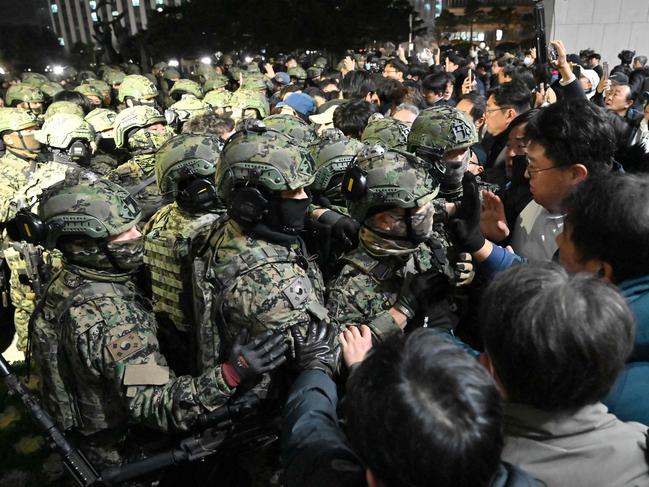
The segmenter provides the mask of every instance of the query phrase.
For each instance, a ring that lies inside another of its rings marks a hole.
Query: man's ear
[[[506,112],[506,119],[510,122],[515,119],[518,115],[518,114],[514,109],[510,108],[508,108]]]
[[[570,174],[572,181],[576,184],[581,182],[585,180],[588,176],[588,170],[586,166],[582,164],[578,163],[570,166]]]
[[[613,283],[614,276],[613,267],[607,262],[601,261],[600,265],[601,265],[600,269],[598,272],[598,276],[603,279],[610,283]]]

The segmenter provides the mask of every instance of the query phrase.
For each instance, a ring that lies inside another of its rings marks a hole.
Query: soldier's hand
[[[258,335],[249,340],[249,334],[247,330],[243,329],[236,338],[231,350],[228,362],[231,367],[236,371],[241,381],[243,381],[273,370],[278,367],[286,361],[285,353],[288,347],[282,334],[269,331]]]
[[[481,209],[478,185],[475,176],[467,172],[464,176],[462,182],[463,190],[463,194],[460,207],[456,214],[454,219],[448,223],[454,235],[457,244],[459,248],[470,253],[476,252],[484,246],[485,242],[485,238],[480,230],[480,215]]]
[[[334,239],[342,243],[345,250],[352,250],[358,246],[358,232],[360,228],[360,224],[353,219],[338,213],[332,210],[327,210],[319,216],[318,221],[331,227],[331,234]]]
[[[321,370],[331,377],[335,370],[338,362],[339,354],[339,349],[335,343],[335,330],[333,326],[323,321],[315,322],[312,321],[308,326],[306,336],[303,336],[296,324],[291,329],[291,333],[294,341],[296,364],[296,368],[301,371],[306,370]]]
[[[455,266],[455,276],[454,283],[456,287],[465,286],[471,284],[475,276],[475,267],[473,264],[471,255],[468,253],[460,253]]]
[[[397,300],[395,307],[405,315],[408,319],[412,319],[418,314],[425,310],[427,306],[441,294],[447,292],[450,286],[448,280],[445,275],[441,273],[436,269],[432,269],[426,272],[407,276],[403,281],[400,293]]]

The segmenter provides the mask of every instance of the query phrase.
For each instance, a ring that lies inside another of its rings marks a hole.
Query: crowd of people
[[[248,485],[409,487],[418,486],[649,486],[649,174],[649,68],[646,57],[624,50],[612,70],[592,49],[571,55],[560,40],[551,43],[557,55],[546,67],[537,63],[535,49],[499,55],[478,47],[464,57],[447,44],[410,57],[403,51],[347,55],[337,65],[315,55],[240,62],[227,54],[212,64],[186,65],[187,71],[158,62],[148,74],[135,64],[101,65],[91,70],[5,75],[0,98],[0,220],[2,224],[1,315],[38,382],[39,400],[63,433],[100,473],[148,458],[205,428],[206,418],[250,400],[255,429],[231,417],[221,448],[202,462],[133,478],[124,485]],[[62,471],[26,468],[1,467],[1,485],[66,485]],[[1,415],[2,428],[21,422]]]

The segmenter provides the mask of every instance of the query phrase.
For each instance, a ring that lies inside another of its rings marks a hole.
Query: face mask
[[[97,141],[97,146],[100,151],[107,154],[111,154],[117,151],[114,138],[107,138],[99,137]]]
[[[463,177],[468,168],[470,155],[470,151],[467,151],[464,157],[460,161],[455,160],[451,161],[447,160],[442,161],[445,168],[444,174],[441,179],[442,191],[453,191],[461,187]]]
[[[141,128],[128,138],[128,146],[131,151],[137,151],[140,153],[151,153],[155,152],[169,139],[174,135],[174,132],[165,125],[163,132],[151,132]]]
[[[533,60],[531,56],[526,56],[523,61],[524,65],[528,67],[532,65],[534,61]]]
[[[294,199],[274,198],[269,201],[269,210],[263,221],[272,229],[281,233],[292,235],[296,235],[300,233],[304,230],[305,219],[308,208],[312,201],[310,197],[305,199]]]
[[[115,264],[120,271],[128,272],[136,270],[143,265],[144,240],[144,236],[141,236],[134,239],[115,242],[107,242],[106,247],[111,257],[111,262]]]
[[[400,239],[389,238],[388,236],[379,234],[375,231],[363,225],[359,233],[359,239],[361,243],[370,255],[379,257],[396,256],[403,256],[411,254],[415,251],[418,246],[416,243]]]

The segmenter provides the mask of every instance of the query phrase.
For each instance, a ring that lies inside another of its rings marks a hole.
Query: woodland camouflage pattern
[[[410,132],[410,127],[402,122],[391,118],[380,118],[372,119],[370,116],[370,121],[363,132],[361,137],[361,141],[367,144],[379,144],[388,149],[393,149],[406,150],[408,136]]]
[[[269,128],[271,128],[281,132],[295,139],[300,146],[308,149],[311,144],[315,141],[317,136],[314,127],[309,125],[298,117],[288,114],[276,114],[264,118],[264,124]]]
[[[445,151],[465,149],[479,142],[477,132],[473,123],[465,113],[453,107],[444,106],[440,107],[429,108],[421,112],[413,122],[407,143],[407,150],[414,153],[417,147],[426,147],[440,150],[440,157]]]

